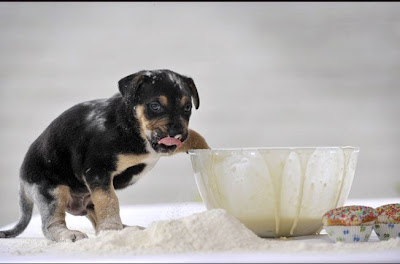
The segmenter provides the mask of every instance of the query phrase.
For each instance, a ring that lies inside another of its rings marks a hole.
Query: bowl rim
[[[252,151],[279,150],[299,150],[320,149],[325,149],[323,150],[330,149],[353,149],[353,151],[359,152],[360,148],[359,147],[347,146],[303,146],[305,147],[296,146],[294,147],[241,147],[243,148],[238,147],[222,148],[200,149],[190,149],[188,150],[188,154],[193,155],[195,155],[199,153],[204,153],[208,152],[212,153],[221,152],[244,151]]]

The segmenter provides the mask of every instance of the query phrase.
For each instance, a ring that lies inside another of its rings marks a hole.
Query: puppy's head
[[[141,71],[123,78],[119,82],[119,89],[128,108],[132,111],[139,122],[142,136],[149,142],[151,146],[156,152],[169,154],[181,145],[188,138],[188,126],[192,108],[192,101],[197,110],[199,107],[199,96],[195,85],[192,79],[169,70],[156,70],[154,71]]]

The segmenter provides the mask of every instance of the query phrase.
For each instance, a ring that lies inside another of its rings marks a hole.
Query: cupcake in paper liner
[[[326,226],[324,227],[328,235],[331,239],[332,240],[336,242],[367,242],[372,232],[373,227],[372,225],[368,225],[362,226],[364,225],[360,226]]]
[[[375,208],[378,213],[378,218],[374,226],[374,230],[380,240],[387,240],[393,238],[400,237],[400,204],[399,203],[395,204],[388,204]]]
[[[374,208],[365,206],[354,205],[352,206],[345,206],[336,208],[331,210],[327,212],[323,215],[322,220],[324,227],[330,239],[336,242],[363,242],[368,241],[372,231],[374,225],[377,219],[378,215],[377,211]]]

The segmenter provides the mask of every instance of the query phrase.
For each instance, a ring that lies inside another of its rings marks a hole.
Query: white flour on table
[[[381,250],[400,250],[400,238],[387,241],[378,241],[358,243],[333,243],[324,235],[326,239],[309,243],[299,238],[275,239],[263,239],[256,235],[235,218],[222,209],[213,209],[178,219],[152,222],[146,229],[142,230],[136,227],[129,227],[119,231],[104,231],[97,236],[75,242],[67,242],[55,243],[42,238],[6,239],[0,240],[0,255],[36,255],[40,254],[53,255],[59,254],[76,256],[81,255],[102,256],[119,255],[163,254],[180,253],[233,252],[247,252],[251,251],[264,252],[300,252],[305,253],[322,252],[333,253],[356,252],[367,252]]]

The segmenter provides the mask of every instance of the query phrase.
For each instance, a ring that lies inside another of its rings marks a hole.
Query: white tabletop
[[[182,254],[177,254],[121,256],[99,257],[100,256],[83,257],[78,255],[74,256],[62,257],[56,255],[38,254],[38,253],[31,255],[23,254],[23,246],[33,239],[38,242],[38,246],[45,246],[44,241],[47,241],[43,236],[40,225],[40,216],[34,215],[27,229],[18,238],[4,239],[0,239],[0,262],[115,262],[209,262],[275,262],[361,262],[365,263],[370,262],[391,262],[396,263],[400,262],[400,238],[395,244],[396,246],[386,250],[375,251],[358,251],[353,253],[339,254],[335,254],[328,252],[315,253],[311,254],[305,249],[304,252],[298,251],[287,254],[275,252],[229,252],[203,253],[189,252]],[[127,224],[147,226],[153,221],[173,219],[188,216],[194,213],[202,212],[206,210],[205,206],[201,203],[187,202],[189,203],[177,203],[121,206],[121,217],[123,222]],[[69,228],[74,229],[78,229],[86,233],[91,237],[95,236],[90,223],[85,217],[80,217],[67,215],[67,223]],[[386,199],[363,199],[357,200],[353,199],[347,200],[346,205],[362,205],[375,207],[389,203],[400,203],[400,198],[388,198]],[[311,245],[317,243],[327,243],[328,237],[322,232],[321,235],[299,237],[294,239],[300,242],[305,242]],[[363,243],[381,243],[373,232],[369,241]],[[12,227],[14,223],[1,228],[1,230]]]

